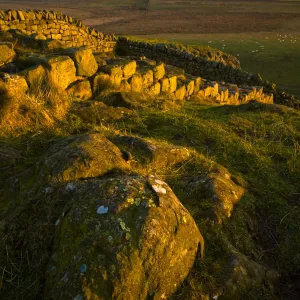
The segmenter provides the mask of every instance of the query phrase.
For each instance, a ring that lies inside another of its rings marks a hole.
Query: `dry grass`
[[[0,96],[0,105],[2,106],[0,120],[0,138],[9,135],[17,136],[17,135],[32,131],[37,131],[42,128],[52,128],[56,122],[63,120],[69,107],[71,102],[69,97],[66,92],[57,90],[57,89],[41,85],[34,88],[27,94],[10,98],[5,91]]]

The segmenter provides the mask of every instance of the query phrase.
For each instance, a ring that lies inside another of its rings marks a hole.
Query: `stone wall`
[[[46,11],[48,10],[40,11],[31,11],[15,10],[1,11],[0,9],[0,32],[4,32],[10,30],[17,30],[25,35],[30,36],[38,40],[45,40],[50,39],[57,40],[61,43],[63,47],[77,47],[86,46],[94,50],[105,52],[112,52],[116,44],[115,37],[111,35],[105,35],[102,33],[83,25],[82,21],[76,20],[71,17],[58,12]]]
[[[128,55],[145,56],[149,58],[182,68],[188,73],[192,75],[203,77],[210,80],[223,81],[230,83],[253,85],[261,84],[257,77],[245,71],[241,70],[238,64],[230,64],[220,60],[210,59],[209,58],[195,55],[186,50],[182,50],[177,48],[171,48],[164,44],[152,44],[145,42],[131,40],[125,37],[119,37],[117,46],[119,51]]]
[[[179,100],[188,100],[202,103],[224,105],[238,105],[254,100],[264,103],[273,103],[273,94],[265,93],[262,86],[239,86],[222,82],[212,81],[196,76],[192,76],[181,71],[182,70],[173,66],[145,59],[134,61],[128,57],[123,59],[108,59],[107,65],[101,67],[98,73],[93,79],[92,85],[95,92],[99,86],[100,91],[104,87],[114,88],[118,90],[129,92],[142,92],[154,96],[164,95],[168,98]]]

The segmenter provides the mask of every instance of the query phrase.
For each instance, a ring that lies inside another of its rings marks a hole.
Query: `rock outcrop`
[[[100,180],[90,180],[86,182],[74,182],[73,197],[77,199],[69,212],[62,218],[58,220],[56,243],[47,268],[45,299],[75,298],[80,299],[145,299],[149,296],[153,299],[167,299],[183,281],[193,264],[199,246],[199,251],[203,254],[204,244],[203,239],[197,227],[187,210],[183,207],[167,184],[152,176],[148,178],[137,176],[123,176]]]

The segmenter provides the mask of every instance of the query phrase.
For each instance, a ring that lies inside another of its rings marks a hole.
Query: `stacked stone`
[[[131,55],[141,56],[145,56],[149,58],[182,68],[188,73],[192,75],[199,76],[212,80],[224,81],[237,84],[253,84],[255,80],[253,75],[245,71],[241,70],[239,64],[230,65],[223,61],[218,61],[210,60],[209,57],[197,56],[187,51],[176,48],[169,48],[168,45],[162,44],[152,44],[144,42],[130,40],[125,37],[118,38],[118,47]]]
[[[103,52],[112,52],[116,43],[114,35],[105,35],[102,33],[83,25],[82,22],[71,17],[58,12],[48,11],[49,10],[37,11],[10,10],[6,11],[0,10],[0,31],[4,32],[10,30],[17,30],[26,35],[35,37],[35,39],[44,40],[50,39],[57,40],[65,47],[77,47],[86,46],[94,50],[97,50]]]
[[[265,103],[273,103],[273,95],[269,94],[263,93],[263,87],[253,87],[247,86],[239,87],[234,84],[228,84],[221,82],[211,81],[198,77],[188,75],[186,80],[182,80],[177,76],[171,73],[168,73],[163,63],[152,66],[148,66],[143,69],[138,69],[135,60],[129,61],[124,59],[123,61],[117,60],[116,64],[112,63],[100,68],[101,72],[96,75],[93,80],[93,84],[94,92],[96,92],[104,87],[114,88],[118,90],[138,92],[146,92],[153,96],[166,95],[174,99],[181,100],[197,100],[206,99],[221,105],[227,105],[225,104],[236,105],[246,103],[252,100]]]
[[[243,84],[243,88],[233,84],[225,84],[224,82],[210,81],[202,78],[184,74],[183,70],[152,61],[141,59],[137,61],[130,57],[113,59],[109,58],[97,60],[91,49],[84,48],[77,49],[71,48],[65,51],[64,56],[43,56],[30,54],[27,58],[27,62],[32,62],[32,67],[25,70],[15,76],[6,76],[6,86],[15,86],[20,83],[28,83],[19,86],[25,86],[34,87],[47,82],[51,85],[61,90],[66,90],[70,95],[83,100],[89,99],[106,89],[111,89],[123,91],[142,92],[154,96],[162,95],[172,99],[181,100],[203,100],[223,105],[226,104],[239,104],[248,102],[251,100],[267,103],[273,103],[273,95],[265,94],[262,87],[250,87]],[[14,59],[15,53],[13,50],[13,45],[9,43],[0,43],[0,48],[5,55],[0,57],[0,62],[4,64],[8,63]],[[28,90],[24,88],[24,93]]]

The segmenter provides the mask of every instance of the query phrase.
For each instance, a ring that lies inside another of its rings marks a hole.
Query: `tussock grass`
[[[0,124],[0,136],[4,137],[8,135],[13,135],[24,134],[24,132],[30,132],[53,127],[56,122],[63,120],[70,105],[71,101],[69,97],[66,93],[47,86],[41,85],[30,90],[30,93],[9,98],[8,94],[4,91],[0,96],[1,113]]]

